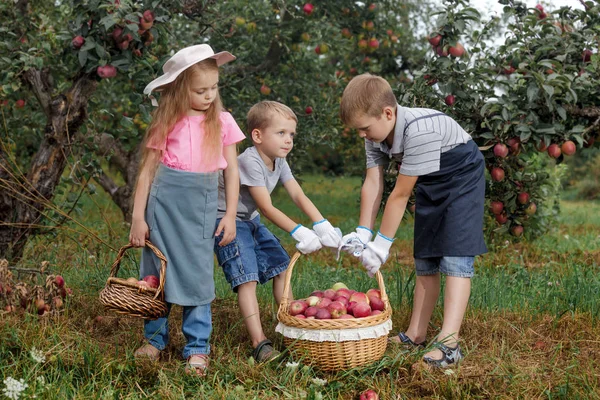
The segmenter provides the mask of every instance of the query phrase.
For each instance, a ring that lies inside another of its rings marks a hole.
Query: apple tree
[[[469,131],[484,153],[489,173],[487,193],[489,208],[488,228],[499,233],[510,233],[517,237],[525,234],[533,237],[547,229],[557,209],[558,185],[555,165],[561,163],[565,157],[576,157],[580,148],[592,146],[600,130],[600,58],[597,51],[600,38],[600,3],[593,1],[582,1],[583,9],[565,7],[555,10],[547,10],[541,5],[529,9],[520,1],[502,0],[505,5],[503,19],[508,22],[506,33],[501,44],[492,47],[485,39],[489,30],[498,24],[497,20],[482,21],[478,11],[470,7],[467,0],[445,1],[446,8],[439,12],[436,27],[428,37],[431,51],[425,66],[416,75],[413,83],[398,88],[402,101],[408,105],[440,109],[451,115]]]

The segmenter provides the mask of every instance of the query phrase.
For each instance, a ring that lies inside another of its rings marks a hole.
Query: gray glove
[[[342,237],[341,245],[339,250],[348,252],[348,253],[353,255],[359,257],[364,249],[371,239],[373,232],[368,228],[364,226],[358,226],[355,231]]]

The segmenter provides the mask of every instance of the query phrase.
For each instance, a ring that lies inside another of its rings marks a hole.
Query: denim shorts
[[[244,283],[255,281],[264,284],[287,269],[290,259],[289,255],[281,245],[278,238],[265,227],[260,221],[260,215],[251,220],[245,221],[236,220],[236,237],[231,243],[222,247],[218,245],[222,237],[222,234],[215,238],[214,250],[219,264],[223,269],[226,279],[236,293],[238,286]],[[217,219],[217,227],[221,219]]]
[[[421,259],[415,258],[416,276],[427,275],[433,275],[441,272],[443,274],[447,276],[471,278],[474,274],[474,257],[465,256],[455,257],[447,257],[419,258]]]

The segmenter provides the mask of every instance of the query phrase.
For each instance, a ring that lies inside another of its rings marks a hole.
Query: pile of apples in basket
[[[329,289],[322,291],[314,291],[308,298],[291,301],[289,308],[289,315],[302,319],[348,319],[363,318],[379,314],[385,309],[385,305],[381,298],[381,294],[379,289],[370,289],[366,292],[360,292],[349,289],[344,283],[338,282]]]

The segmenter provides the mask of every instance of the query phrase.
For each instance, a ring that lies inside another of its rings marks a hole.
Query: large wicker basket
[[[116,259],[112,266],[105,288],[100,293],[100,302],[109,310],[130,316],[153,320],[164,316],[167,312],[167,305],[164,299],[164,288],[166,273],[166,268],[167,260],[161,251],[153,245],[150,241],[146,240],[145,245],[150,248],[159,259],[161,265],[160,269],[159,286],[158,288],[143,287],[120,278],[116,277],[120,264],[121,260],[124,255],[125,251],[133,247],[130,243],[120,249]]]
[[[332,371],[348,369],[369,364],[381,359],[386,350],[387,342],[387,335],[373,338],[343,341],[314,341],[290,338],[284,335],[284,343],[288,349],[302,357],[304,362],[324,370]],[[288,297],[291,286],[291,278],[294,266],[301,254],[297,252],[292,258],[286,273],[283,297],[277,315],[279,321],[288,327],[310,330],[339,330],[372,327],[383,324],[391,319],[392,311],[381,273],[377,271],[376,278],[381,294],[381,298],[385,305],[385,309],[381,314],[364,318],[350,319],[332,319],[328,320],[308,319],[302,319],[289,315],[289,308],[290,304]]]

